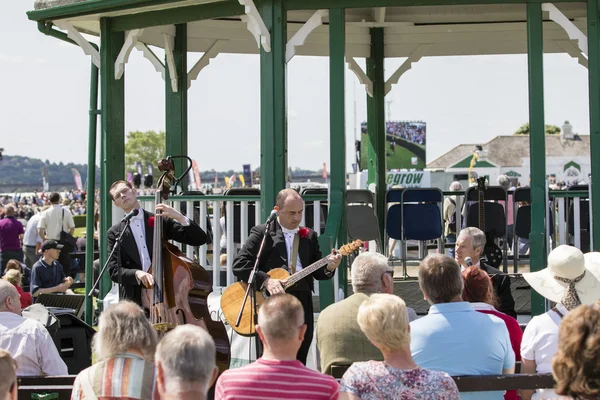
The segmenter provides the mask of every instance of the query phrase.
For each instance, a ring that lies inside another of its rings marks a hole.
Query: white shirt
[[[521,354],[522,358],[535,361],[537,373],[552,373],[552,360],[558,350],[558,341],[559,327],[562,321],[561,317],[554,311],[550,310],[543,315],[534,316],[528,324],[524,332],[521,345]],[[539,389],[534,399],[545,399],[556,398],[555,392],[550,389]],[[569,311],[561,304],[557,304],[556,307],[565,317]]]
[[[291,230],[287,229],[280,225],[283,233],[286,245],[288,265],[291,273],[291,257],[293,245],[294,237],[297,233],[299,229],[298,228]],[[298,252],[297,258],[296,267],[295,265],[296,272],[302,270],[302,266]]]
[[[36,320],[24,318],[11,312],[0,312],[0,348],[7,350],[18,363],[17,376],[68,375],[68,370],[66,365],[61,358],[55,345],[50,335],[44,326]]]
[[[60,240],[60,233],[62,230],[69,232],[70,229],[75,227],[71,212],[62,208],[60,205],[52,205],[52,207],[44,211],[39,222],[38,227],[46,230],[46,239]],[[63,217],[63,210],[64,212],[64,220]]]
[[[27,246],[36,246],[37,243],[42,243],[42,240],[38,232],[38,228],[39,222],[41,218],[41,212],[32,216],[27,224],[27,227],[24,234],[23,240],[23,244]]]
[[[131,218],[130,223],[130,228],[135,240],[142,265],[142,269],[145,273],[150,269],[151,265],[151,260],[147,246],[146,241],[146,237],[144,215],[144,211],[140,207],[138,215]]]

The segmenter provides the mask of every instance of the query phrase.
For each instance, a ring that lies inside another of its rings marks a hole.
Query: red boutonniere
[[[154,227],[155,223],[155,218],[156,217],[152,216],[150,218],[149,216],[148,222],[148,226],[152,228]]]
[[[309,228],[303,227],[298,230],[298,235],[299,233],[300,238],[307,238],[310,232]]]

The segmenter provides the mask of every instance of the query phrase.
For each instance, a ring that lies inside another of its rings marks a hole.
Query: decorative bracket
[[[138,38],[142,35],[144,29],[135,29],[128,32],[125,41],[121,50],[115,62],[115,79],[118,80],[122,77],[127,62],[131,52],[138,42]]]
[[[385,83],[384,95],[387,95],[391,90],[393,85],[397,83],[402,75],[406,72],[412,68],[412,64],[417,62],[427,53],[431,46],[432,45],[426,44],[428,45],[419,45],[410,55],[403,63],[388,79]]]
[[[138,42],[135,46],[138,50],[142,52],[143,56],[149,60],[152,64],[157,72],[161,73],[163,80],[165,79],[165,66],[152,50],[144,43]]]
[[[383,24],[385,22],[386,8],[387,7],[375,7],[372,9],[372,13],[373,21],[374,21],[379,24]]]
[[[263,49],[267,52],[271,52],[270,39],[270,34],[260,14],[253,1],[254,0],[238,0],[241,5],[245,6],[245,12],[246,16],[242,18],[242,21],[246,22],[248,30],[252,33],[257,41],[258,48],[262,44]],[[260,36],[260,42],[258,41]]]
[[[164,51],[165,49],[166,62],[168,69],[171,82],[171,87],[173,92],[178,92],[178,78],[174,58],[173,53],[174,41],[174,37],[163,32],[162,34],[164,41]]]
[[[580,50],[580,49],[576,47],[572,41],[568,40],[556,40],[555,43],[569,55],[574,58],[577,58],[579,64],[583,66],[587,69],[588,67],[588,60]]]
[[[588,53],[588,40],[585,34],[571,21],[552,3],[542,3],[542,10],[549,13],[549,18],[563,28],[568,35],[571,40],[577,40],[580,51],[587,57]]]
[[[188,80],[187,85],[188,89],[190,88],[192,81],[196,79],[202,69],[209,65],[211,59],[216,57],[220,52],[222,41],[217,39],[213,43],[209,48],[196,63],[188,73]]]
[[[310,33],[323,24],[323,18],[328,14],[328,10],[317,10],[307,21],[294,35],[289,41],[286,46],[286,64],[294,57],[296,47],[301,46],[305,43],[306,38],[310,35]]]
[[[346,61],[350,70],[355,74],[361,84],[365,85],[365,88],[369,96],[373,97],[373,85],[372,81],[365,73],[362,69],[357,63],[354,58],[346,56]]]
[[[99,51],[94,48],[81,34],[71,23],[64,21],[55,21],[52,23],[62,30],[66,30],[68,37],[74,41],[79,45],[86,55],[90,55],[95,66],[100,69],[100,55]]]

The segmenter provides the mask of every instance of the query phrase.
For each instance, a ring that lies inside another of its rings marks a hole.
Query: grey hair
[[[196,384],[200,384],[207,391],[216,363],[216,347],[213,339],[207,331],[197,326],[191,325],[181,325],[168,333],[159,343],[156,352],[156,361],[161,363],[164,372],[165,386],[165,392],[171,392],[184,391],[188,390]]]
[[[130,301],[122,301],[110,307],[99,316],[98,331],[93,339],[93,348],[99,360],[102,360],[113,356],[119,354],[125,353],[133,349],[140,351],[144,354],[144,357],[148,362],[153,360],[156,347],[158,341],[156,333],[143,311],[138,305]]]
[[[295,297],[289,294],[278,294],[268,298],[261,306],[261,311],[258,315],[258,324],[267,339],[274,341],[284,341],[289,340],[298,334],[299,330],[304,323],[304,310],[299,300]]]
[[[382,290],[382,284],[381,277],[388,269],[388,261],[386,257],[381,254],[373,252],[365,252],[356,257],[351,266],[351,278],[353,290],[354,293],[360,292],[371,291],[377,292]]]
[[[464,236],[471,237],[472,241],[473,249],[482,248],[486,245],[486,238],[484,232],[478,228],[474,227],[468,227],[461,230],[457,239]]]
[[[457,181],[454,181],[450,184],[449,189],[451,191],[458,191],[463,190],[462,184],[461,183]]]
[[[499,185],[505,188],[505,189],[509,189],[510,187],[511,182],[509,177],[508,176],[503,174],[498,176],[497,181],[498,185]]]
[[[19,294],[17,290],[13,284],[5,280],[0,279],[0,311],[4,310],[4,304],[8,298],[13,298],[11,299],[19,298]]]

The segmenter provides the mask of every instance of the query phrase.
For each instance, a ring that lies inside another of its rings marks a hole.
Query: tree
[[[153,131],[148,131],[144,132],[138,131],[132,131],[127,134],[125,146],[125,165],[126,171],[136,172],[136,162],[140,162],[145,169],[147,164],[151,164],[156,170],[158,161],[166,156],[166,136],[164,131],[157,132]]]
[[[561,131],[560,127],[554,125],[550,125],[546,124],[545,127],[545,132],[547,135],[551,135],[560,134]],[[530,127],[529,123],[526,123],[521,126],[514,134],[515,135],[529,135],[530,131]]]

